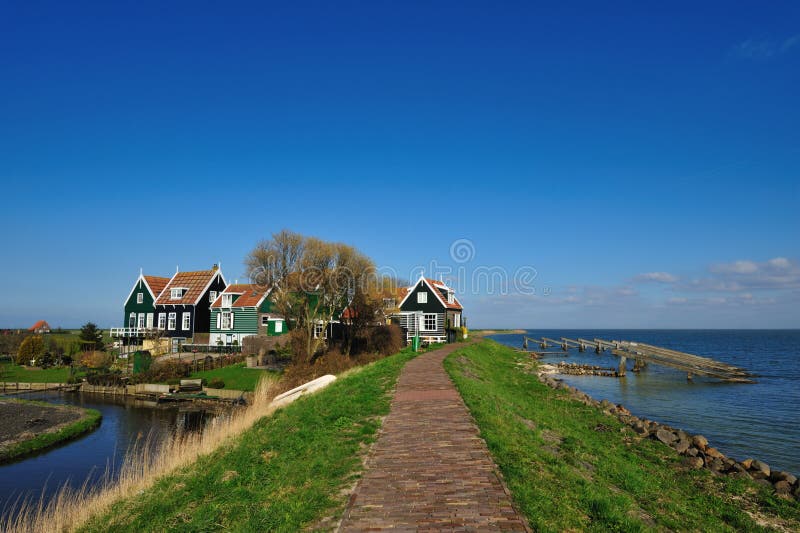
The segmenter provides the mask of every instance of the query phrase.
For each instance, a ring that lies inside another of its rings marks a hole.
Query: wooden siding
[[[444,313],[445,307],[428,286],[421,279],[401,307],[401,311],[406,312],[417,311],[421,311],[425,313]],[[422,304],[417,302],[417,295],[421,292],[425,292],[428,294],[427,299],[427,303]]]
[[[123,327],[130,327],[129,320],[130,313],[136,313],[137,317],[141,313],[155,313],[154,299],[143,280],[140,277],[134,289],[124,307],[124,314]],[[137,304],[137,294],[143,293],[143,303]],[[155,326],[155,317],[154,324]]]
[[[221,329],[217,327],[217,317],[222,312],[227,312],[229,309],[221,308],[215,308],[211,314],[210,333],[215,334],[215,333],[224,334],[230,333],[249,334],[258,334],[258,314],[255,307],[245,307],[243,308],[234,308],[230,309],[234,317],[233,329]]]

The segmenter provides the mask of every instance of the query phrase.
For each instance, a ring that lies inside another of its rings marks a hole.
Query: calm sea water
[[[736,384],[695,377],[694,382],[687,381],[685,373],[651,364],[639,376],[629,371],[624,379],[587,376],[558,376],[563,380],[599,400],[605,399],[626,406],[633,414],[706,436],[713,445],[729,456],[740,460],[751,457],[765,461],[772,467],[800,474],[800,330],[529,330],[527,337],[576,338],[637,341],[708,357],[742,367],[756,374],[757,384]],[[618,365],[618,359],[608,353],[597,355],[592,351],[581,353],[574,349],[569,352],[543,356],[542,361],[552,363],[563,361],[612,367]],[[523,335],[492,335],[495,341],[518,348],[522,347]],[[547,351],[561,350],[550,346]],[[538,351],[538,345],[528,347]]]

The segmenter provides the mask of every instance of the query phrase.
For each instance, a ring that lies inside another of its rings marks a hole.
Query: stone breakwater
[[[631,429],[640,438],[647,438],[658,441],[671,448],[683,457],[682,463],[685,467],[693,469],[706,468],[716,475],[726,475],[750,478],[756,482],[769,488],[780,498],[800,501],[800,484],[797,477],[785,471],[774,471],[763,461],[748,459],[740,461],[727,457],[717,449],[709,445],[708,439],[701,435],[691,435],[681,430],[650,420],[637,417],[620,404],[615,405],[607,400],[598,401],[576,388],[572,387],[560,380],[553,378],[551,372],[539,372],[539,381],[551,388],[568,392],[572,398],[586,405],[595,407],[616,418]]]
[[[557,368],[559,374],[567,375],[590,376],[613,377],[619,377],[618,371],[613,369],[599,366],[571,363],[562,361],[558,363]]]

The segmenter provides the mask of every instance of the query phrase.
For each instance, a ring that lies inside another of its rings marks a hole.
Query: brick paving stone
[[[389,529],[396,531],[530,531],[525,521],[514,509],[509,494],[468,410],[443,367],[444,358],[460,346],[451,345],[423,354],[407,363],[400,375],[390,411],[367,460],[366,470],[349,502],[339,531],[383,531]]]

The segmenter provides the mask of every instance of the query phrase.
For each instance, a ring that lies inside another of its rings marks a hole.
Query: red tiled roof
[[[29,327],[29,331],[33,331],[44,328],[49,330],[50,328],[49,324],[44,320],[38,320],[30,329]]]
[[[146,281],[153,293],[154,298],[158,298],[161,293],[170,281],[170,278],[157,276],[151,276],[145,275],[144,277]]]
[[[239,294],[240,296],[233,302],[232,307],[250,307],[258,305],[261,300],[270,290],[255,284],[234,284],[227,287],[210,306],[216,308],[222,307],[222,299],[221,295],[226,293],[231,294]]]
[[[217,270],[204,270],[202,271],[180,272],[175,274],[156,301],[156,304],[163,305],[177,305],[186,304],[191,305],[196,303],[211,280],[219,271]],[[183,297],[179,299],[171,299],[170,295],[173,288],[181,288],[185,289]]]
[[[463,308],[454,294],[453,298],[455,303],[448,303],[446,296],[439,292],[441,299],[447,308],[452,309],[459,310],[463,310]],[[428,278],[425,278],[428,283],[432,285],[436,289],[444,289],[447,293],[448,286],[444,282]]]

